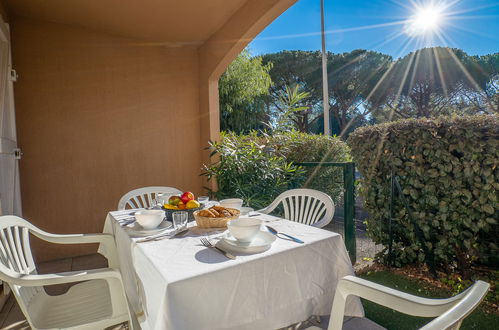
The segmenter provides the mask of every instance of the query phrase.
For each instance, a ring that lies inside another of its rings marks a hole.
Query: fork
[[[217,250],[223,254],[226,257],[233,260],[237,258],[233,255],[221,249],[215,245],[211,243],[208,239],[203,237],[203,238],[200,239],[201,242],[204,246],[209,248],[213,248]]]
[[[135,217],[131,218],[126,218],[118,221],[119,225],[122,227],[126,226],[135,222],[136,221]]]

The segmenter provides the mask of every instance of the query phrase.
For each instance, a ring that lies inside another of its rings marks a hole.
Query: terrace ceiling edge
[[[15,115],[13,84],[17,77],[15,72],[12,68],[9,27],[0,14],[0,215],[7,214],[22,215],[19,173],[19,161],[21,153],[17,145],[17,139]]]
[[[199,99],[201,119],[208,123],[201,126],[201,145],[207,145],[208,141],[219,141],[220,133],[219,108],[218,80],[228,66],[249,43],[264,29],[281,14],[294,4],[298,0],[252,0],[246,2],[230,19],[199,48]],[[203,160],[208,163],[211,158],[207,150],[203,155]]]

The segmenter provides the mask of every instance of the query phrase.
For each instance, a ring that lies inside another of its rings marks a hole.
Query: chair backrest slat
[[[17,273],[22,274],[32,274],[36,268],[32,256],[29,241],[29,229],[21,226],[7,226],[0,229],[0,260],[4,266]]]
[[[310,202],[311,202],[313,198],[311,198],[308,196],[305,197],[305,198],[307,201],[305,205],[305,207],[303,213],[303,217],[306,219],[308,219],[310,214]]]
[[[299,222],[304,223],[303,210],[304,209],[303,200],[305,196],[296,196],[296,209],[298,210],[297,213],[296,221]]]
[[[28,266],[27,273],[31,274],[36,273],[36,266],[33,259],[29,240],[29,229],[25,227],[22,227],[22,245],[24,253],[25,260]]]
[[[283,199],[282,203],[283,205],[284,212],[284,216],[286,219],[290,219],[291,218],[291,214],[289,204],[287,199]]]
[[[6,267],[13,270],[14,269],[14,265],[11,258],[10,248],[9,246],[4,232],[3,229],[0,229],[0,249],[1,261],[5,266]]]
[[[147,187],[135,189],[129,192],[122,196],[118,204],[118,210],[123,210],[129,208],[146,208],[152,206],[153,202],[156,198],[158,193],[171,193],[172,195],[181,194],[183,193],[180,190],[172,187],[167,187],[156,186],[152,187]]]
[[[141,200],[140,197],[141,196],[136,196],[131,199],[133,201],[137,208],[145,207],[144,206],[144,205]]]
[[[324,227],[326,225],[332,220],[334,213],[334,204],[330,196],[322,192],[310,189],[295,189],[293,190],[289,190],[283,193],[276,198],[273,203],[266,208],[259,211],[266,213],[272,212],[278,205],[282,203],[284,211],[284,218],[301,223],[320,227]]]
[[[289,197],[291,198],[287,198],[287,199],[289,205],[290,211],[290,215],[289,219],[294,221],[295,219],[295,207],[294,209],[295,204],[293,198],[293,196]]]
[[[20,227],[16,226],[12,228],[14,229],[14,231],[13,235],[16,247],[16,251],[20,262],[21,272],[27,274],[28,272],[28,265],[25,258],[24,250],[22,246],[22,239],[23,241],[22,232],[22,227],[20,232]]]
[[[20,261],[17,253],[15,244],[11,229],[13,227],[4,229],[9,247],[9,251],[14,268],[15,272],[22,273],[22,269],[20,265]]]
[[[319,206],[320,208],[321,201],[317,199],[313,199],[313,203],[311,203],[311,204],[308,216],[306,216],[310,219],[313,219],[314,217],[315,212],[316,214],[316,210]]]

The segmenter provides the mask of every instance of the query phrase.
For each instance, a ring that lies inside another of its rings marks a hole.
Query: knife
[[[287,234],[280,232],[279,232],[273,228],[267,225],[265,227],[273,234],[278,237],[280,236],[278,235],[282,235],[298,243],[304,244],[303,243],[305,242],[297,238]],[[281,236],[280,238],[282,238]]]
[[[187,228],[178,232],[173,235],[171,233],[167,233],[154,236],[150,236],[142,239],[137,240],[136,243],[140,243],[144,242],[153,241],[159,240],[165,238],[172,238],[177,237],[184,234],[190,230]]]
[[[224,250],[215,245],[213,245],[213,248],[217,249],[220,252],[225,256],[230,259],[235,260],[236,258],[237,257]]]

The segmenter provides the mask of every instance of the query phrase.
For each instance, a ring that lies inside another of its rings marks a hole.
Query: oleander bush
[[[350,160],[349,148],[346,143],[335,137],[330,137],[319,135],[313,135],[292,131],[274,135],[254,131],[246,135],[239,135],[232,133],[222,132],[220,142],[210,142],[210,148],[214,157],[219,159],[216,163],[204,166],[204,174],[209,180],[216,179],[218,189],[210,192],[212,196],[218,199],[237,197],[244,199],[246,204],[256,209],[264,207],[272,202],[280,193],[291,188],[302,187],[308,187],[326,192],[335,200],[339,199],[342,189],[342,184],[333,180],[339,170],[322,167],[314,173],[313,168],[304,168],[294,163],[299,162],[332,161],[342,162]]]
[[[390,171],[399,177],[403,193],[424,236],[423,241],[436,264],[443,268],[457,267],[464,273],[471,262],[477,261],[496,263],[498,251],[498,205],[497,201],[499,149],[499,115],[480,115],[463,117],[442,117],[435,119],[412,119],[359,128],[348,139],[354,159],[362,176],[361,191],[369,217],[367,221],[368,233],[375,242],[388,246],[389,237],[388,232],[390,181]],[[426,260],[420,241],[399,198],[395,205],[394,237],[393,246],[395,265],[400,266],[404,264]],[[378,257],[386,262],[386,248]]]

